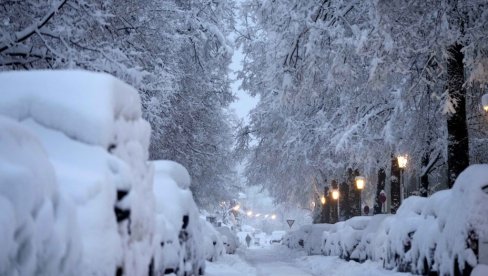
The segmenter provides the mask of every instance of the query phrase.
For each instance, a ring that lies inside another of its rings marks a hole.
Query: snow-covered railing
[[[331,255],[358,261],[372,260],[382,262],[386,268],[422,274],[436,272],[440,275],[451,275],[469,273],[478,263],[478,237],[488,237],[488,193],[483,189],[488,189],[488,165],[471,165],[457,179],[452,189],[438,192],[428,198],[417,197],[413,196],[406,199],[395,215],[378,215],[370,217],[356,217],[346,221],[335,224],[328,230],[324,231],[320,239],[315,235],[311,235],[313,226],[307,226],[287,235],[285,244],[290,247],[296,247],[299,242],[305,243],[302,247],[316,247],[306,252],[316,252],[320,246],[323,255]]]

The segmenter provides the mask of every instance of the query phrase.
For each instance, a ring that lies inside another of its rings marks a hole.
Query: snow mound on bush
[[[170,160],[158,160],[153,162],[155,169],[155,173],[158,175],[163,174],[161,175],[166,175],[174,180],[178,185],[182,189],[189,189],[191,182],[191,178],[188,172],[185,167],[178,163]]]

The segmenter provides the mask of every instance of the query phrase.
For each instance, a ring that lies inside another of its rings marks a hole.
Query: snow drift
[[[304,226],[296,231],[288,233],[285,239],[285,243],[288,247],[295,248],[299,247],[306,248],[309,254],[316,254],[320,244],[322,254],[360,261],[372,260],[382,262],[386,268],[422,274],[433,272],[443,275],[468,274],[475,266],[479,270],[477,255],[478,237],[488,237],[488,165],[472,165],[459,175],[452,189],[438,192],[427,198],[413,196],[406,199],[400,207],[396,215],[378,215],[370,217],[356,217],[346,221],[337,223],[328,228],[321,225]],[[316,232],[323,228],[321,240],[317,238]]]
[[[1,235],[10,236],[13,230],[23,234],[15,238],[24,239],[16,246],[16,241],[0,249],[0,269],[31,269],[20,275],[42,274],[46,268],[46,275],[70,274],[91,275],[113,275],[117,272],[127,275],[143,275],[148,273],[155,252],[155,206],[153,188],[153,167],[147,163],[150,132],[149,124],[142,119],[140,100],[137,91],[123,82],[107,74],[82,71],[30,71],[28,72],[0,72],[0,115],[12,118],[14,122],[3,123],[6,130],[0,134],[12,136],[0,140],[0,147],[9,151],[2,155],[1,177],[5,177],[0,192],[0,203],[7,210],[1,218],[3,222],[10,221]],[[11,137],[26,137],[20,140],[32,141],[25,145],[16,146]],[[37,268],[35,255],[38,248],[42,249],[37,258],[45,261],[42,268]],[[12,261],[13,252],[26,249],[17,260]],[[30,226],[37,223],[46,230],[34,232]],[[47,248],[33,247],[42,233],[41,244]],[[62,271],[56,261],[63,256]],[[16,211],[22,204],[24,210],[21,214]],[[13,177],[18,180],[13,182],[6,177]],[[78,273],[70,273],[73,269]]]

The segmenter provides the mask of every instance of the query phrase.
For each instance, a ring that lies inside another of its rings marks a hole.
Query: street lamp
[[[326,200],[326,199],[324,195],[322,195],[320,199],[323,206],[324,204],[325,206]]]
[[[362,191],[365,187],[366,182],[366,178],[362,176],[357,176],[355,179],[356,183],[356,187],[359,191],[359,210],[360,216],[362,213],[362,206],[361,193]]]
[[[252,211],[248,211],[247,214],[247,216],[251,217],[253,213]]]
[[[403,202],[404,198],[404,179],[403,181],[404,175],[404,169],[406,168],[408,161],[408,155],[404,154],[406,155],[400,155],[397,157],[398,163],[399,169],[400,167],[400,179],[401,197],[401,202]]]
[[[240,209],[240,205],[238,204],[236,205],[233,207],[232,206],[232,210],[237,211]]]
[[[340,217],[339,201],[340,193],[338,189],[334,189],[332,192],[332,198],[337,201],[337,212],[338,218],[337,216],[337,221],[339,221]]]
[[[485,112],[488,112],[488,93],[483,95],[481,101],[482,99],[482,105]]]
[[[272,214],[271,217],[271,219],[274,219],[272,220],[276,219],[276,215],[274,214]]]

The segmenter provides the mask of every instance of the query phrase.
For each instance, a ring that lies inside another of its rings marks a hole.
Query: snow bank
[[[21,71],[1,72],[0,77],[1,90],[0,113],[20,121],[29,118],[33,118],[39,123],[46,127],[61,131],[71,138],[87,143],[100,145],[107,148],[119,139],[115,122],[120,120],[125,121],[138,121],[141,117],[141,105],[137,91],[125,83],[108,74],[83,71],[49,71]]]
[[[155,247],[155,207],[153,189],[153,168],[147,164],[150,132],[150,126],[141,116],[141,108],[139,96],[135,89],[107,74],[82,71],[30,71],[28,72],[0,72],[0,113],[20,122],[25,127],[32,131],[41,142],[54,169],[60,193],[75,206],[79,228],[79,239],[82,246],[82,270],[77,274],[88,275],[114,275],[116,270],[127,275],[147,275]]]
[[[203,218],[201,218],[203,238],[204,249],[205,255],[206,260],[212,262],[218,260],[226,251],[220,234],[213,226],[213,225],[208,222]]]
[[[100,147],[81,143],[71,139],[59,131],[48,129],[32,120],[28,119],[21,124],[31,130],[40,141],[48,154],[50,162],[54,167],[61,192],[75,205],[80,235],[79,239],[82,245],[83,258],[81,271],[89,275],[93,274],[110,275],[115,274],[116,269],[122,265],[123,257],[123,247],[122,238],[119,232],[113,206],[116,204],[116,187],[118,183],[128,181],[129,169],[127,165]]]
[[[163,161],[159,160],[153,162],[155,169],[153,190],[156,198],[157,228],[157,238],[159,245],[156,251],[155,268],[156,273],[165,273],[173,271],[179,275],[186,274],[197,275],[205,269],[205,248],[202,243],[206,237],[202,234],[202,224],[199,217],[198,209],[193,199],[192,193],[189,189],[190,181],[189,175],[186,169],[181,165],[172,161]]]
[[[29,130],[18,123],[4,117],[0,116],[0,238],[2,242],[0,249],[0,275],[75,275],[79,270],[79,263],[81,255],[81,247],[78,238],[76,215],[73,207],[68,203],[60,192],[54,170],[40,142]]]
[[[321,226],[303,226],[298,230],[287,234],[285,238],[285,244],[292,248],[302,247],[307,249],[308,254],[315,254],[314,244],[318,243],[316,238],[311,238],[312,229],[322,230],[322,254],[360,261],[372,260],[382,262],[385,268],[424,274],[434,272],[440,275],[447,275],[468,274],[478,263],[476,252],[478,237],[488,237],[488,165],[471,165],[457,179],[452,189],[438,192],[427,198],[412,196],[406,199],[400,207],[396,215],[379,215],[371,217],[356,217],[344,222],[340,222],[332,226],[328,230]]]

